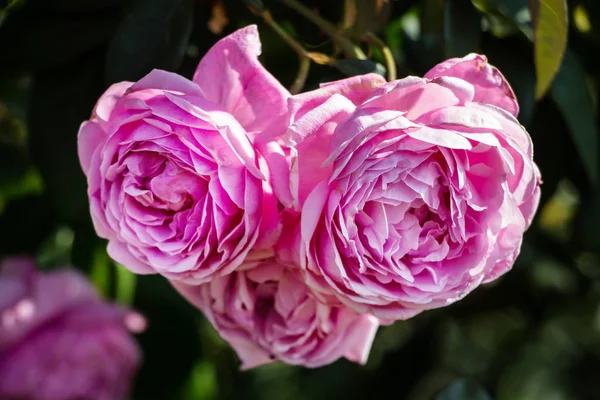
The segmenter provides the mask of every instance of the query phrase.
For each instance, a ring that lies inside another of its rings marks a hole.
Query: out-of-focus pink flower
[[[304,271],[307,284],[328,304],[344,304],[361,313],[370,313],[386,321],[409,318],[423,310],[444,306],[462,298],[481,283],[491,281],[511,268],[520,248],[523,233],[531,223],[539,201],[540,173],[532,159],[533,151],[529,135],[515,118],[518,108],[512,90],[502,76],[483,56],[471,55],[461,59],[452,59],[433,68],[424,78],[411,77],[387,83],[374,74],[331,83],[318,90],[294,96],[290,101],[291,125],[286,136],[295,156],[292,166],[291,185],[295,209],[302,212],[299,230],[300,254],[298,262]]]
[[[312,296],[309,289],[303,282],[298,270],[287,268],[276,262],[268,253],[260,254],[252,253],[239,269],[233,273],[199,286],[188,286],[178,282],[173,282],[179,292],[193,304],[202,310],[219,334],[234,348],[242,362],[242,370],[277,361],[309,367],[319,367],[330,363],[341,357],[360,363],[366,362],[378,324],[377,318],[369,315],[359,315],[345,307],[332,307],[317,302]]]
[[[251,248],[271,246],[278,234],[278,212],[276,195],[285,204],[291,203],[286,158],[277,141],[285,132],[288,92],[259,64],[260,43],[256,26],[248,26],[219,41],[200,62],[192,82],[176,74],[155,70],[136,83],[124,82],[113,85],[100,98],[89,121],[83,122],[79,134],[79,155],[82,168],[87,177],[91,213],[97,233],[109,240],[108,251],[112,258],[138,274],[159,273],[171,279],[197,284],[230,272],[239,266]]]
[[[137,313],[101,301],[90,284],[78,272],[66,270],[41,274],[36,272],[33,260],[25,258],[5,259],[0,265],[0,398],[10,400],[30,399],[43,400],[77,400],[82,399],[115,400],[125,398],[140,362],[140,351],[130,332],[139,332],[145,328],[145,320]]]

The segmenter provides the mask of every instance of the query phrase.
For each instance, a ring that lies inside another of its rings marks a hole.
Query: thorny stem
[[[300,13],[306,18],[311,21],[332,38],[335,43],[339,46],[348,58],[359,59],[363,60],[367,58],[363,51],[350,40],[344,36],[338,30],[335,25],[320,16],[296,0],[281,0],[284,4]]]

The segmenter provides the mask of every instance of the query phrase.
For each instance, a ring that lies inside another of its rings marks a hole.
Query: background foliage
[[[600,398],[600,200],[597,194],[598,117],[600,30],[600,3],[596,0],[377,0],[303,0],[306,7],[334,24],[337,40],[290,7],[288,0],[94,0],[0,0],[0,255],[34,254],[46,269],[67,262],[86,272],[104,296],[139,308],[150,320],[150,329],[139,338],[146,358],[132,395],[133,399],[249,399],[272,400],[389,398],[414,400],[441,399],[555,400]],[[80,122],[89,117],[96,98],[113,82],[139,79],[153,68],[172,70],[190,78],[201,56],[223,35],[251,23],[258,23],[263,43],[263,64],[288,87],[296,81],[299,62],[298,54],[267,23],[270,17],[307,52],[322,54],[311,61],[305,89],[315,88],[321,82],[368,71],[390,73],[392,56],[399,76],[422,74],[440,60],[474,51],[484,53],[509,78],[521,105],[520,120],[532,136],[544,183],[540,212],[523,245],[522,254],[512,272],[495,283],[484,286],[459,303],[380,330],[366,368],[342,361],[315,371],[276,364],[240,373],[234,353],[216,335],[201,315],[176,295],[167,282],[156,276],[135,277],[108,259],[104,242],[96,237],[88,213],[85,181],[77,160],[76,137]],[[339,52],[340,38],[352,38],[370,60],[344,59],[353,52]],[[388,47],[382,47],[368,32],[382,39]]]

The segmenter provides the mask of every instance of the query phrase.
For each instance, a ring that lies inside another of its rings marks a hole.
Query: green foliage
[[[537,80],[536,87],[536,97],[540,98],[545,94],[558,71],[566,49],[568,26],[567,7],[566,0],[530,0],[531,17],[533,22],[535,45],[535,53]]]
[[[447,400],[596,399],[600,390],[600,320],[597,307],[600,303],[600,198],[598,194],[598,103],[600,71],[595,55],[600,51],[600,3],[596,0],[394,0],[303,0],[304,9],[290,8],[291,0],[15,0],[0,4],[0,255],[34,254],[47,269],[68,262],[88,275],[104,297],[134,306],[149,319],[149,330],[139,337],[145,356],[131,399],[193,399],[304,400],[387,398],[414,400]],[[312,63],[303,85],[307,91],[320,83],[366,72],[390,73],[389,65],[397,66],[397,76],[421,75],[437,62],[471,52],[485,53],[509,80],[520,103],[519,120],[531,134],[543,181],[540,213],[525,236],[521,254],[513,270],[493,284],[483,286],[458,303],[379,330],[369,362],[363,367],[342,361],[314,371],[277,364],[242,373],[237,358],[196,309],[184,301],[165,280],[155,276],[135,276],[111,261],[106,253],[106,243],[95,234],[89,215],[85,180],[78,162],[76,140],[80,122],[88,118],[99,95],[113,82],[138,79],[155,67],[191,77],[200,58],[221,36],[250,23],[258,23],[263,45],[262,62],[287,87],[297,80],[299,53],[288,46],[290,38],[311,54],[327,55]],[[226,15],[222,33],[209,29],[213,4],[221,3]],[[246,6],[269,13],[287,36],[285,40]]]

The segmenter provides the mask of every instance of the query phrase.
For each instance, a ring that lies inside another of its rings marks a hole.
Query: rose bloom
[[[299,264],[304,271],[306,282],[329,304],[342,303],[361,313],[370,313],[386,321],[409,318],[423,310],[444,306],[462,298],[482,283],[493,280],[511,268],[520,250],[523,233],[531,223],[539,201],[540,172],[532,160],[533,151],[530,137],[516,119],[518,108],[513,92],[499,71],[488,64],[484,56],[472,54],[462,59],[451,59],[435,67],[423,78],[411,77],[387,83],[377,75],[365,75],[327,84],[319,90],[298,95],[290,100],[291,125],[286,136],[295,153],[291,175],[291,184],[296,209],[301,211]]]
[[[129,331],[139,332],[144,329],[145,321],[140,315],[116,306],[100,301],[93,288],[78,272],[66,270],[41,274],[37,273],[33,261],[26,258],[10,258],[0,264],[0,398],[8,400],[32,399],[41,400],[116,400],[125,398],[129,391],[130,384],[140,363],[140,351]]]
[[[248,369],[276,361],[308,367],[318,367],[331,363],[341,357],[363,364],[366,362],[378,325],[377,319],[370,315],[359,315],[347,307],[333,307],[317,302],[303,281],[298,269],[284,267],[267,252],[262,254],[253,252],[238,270],[229,275],[217,278],[210,282],[199,286],[190,286],[177,282],[173,282],[178,291],[195,306],[201,309],[222,338],[228,342],[237,353],[242,362],[241,369]]]
[[[267,166],[285,162],[282,151],[272,138],[284,134],[287,92],[257,61],[260,45],[256,26],[249,26],[221,40],[207,53],[198,66],[192,82],[176,74],[155,70],[136,83],[124,82],[113,85],[100,98],[89,121],[83,122],[79,134],[79,155],[83,171],[87,177],[91,215],[98,235],[109,240],[108,251],[111,257],[135,273],[159,273],[169,278],[197,284],[230,272],[239,266],[252,247],[270,246],[277,236],[278,214],[274,190],[288,189],[275,178],[284,176],[286,171],[277,168],[273,178]]]

